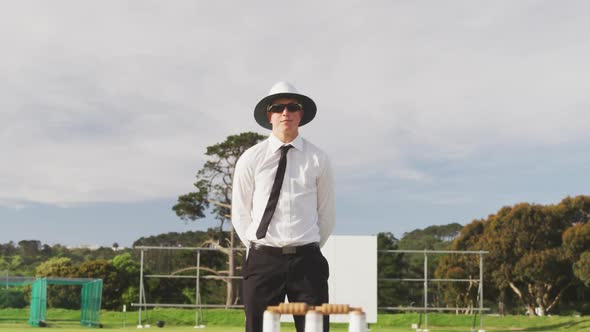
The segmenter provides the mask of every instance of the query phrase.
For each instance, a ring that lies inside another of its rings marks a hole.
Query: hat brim
[[[302,104],[303,108],[303,116],[299,124],[300,127],[312,121],[316,114],[317,110],[315,102],[310,98],[304,95],[293,93],[278,93],[276,94],[270,95],[262,99],[256,106],[254,112],[254,117],[257,123],[264,128],[272,130],[272,124],[269,122],[266,114],[268,105],[275,99],[280,98],[293,98],[298,100]]]

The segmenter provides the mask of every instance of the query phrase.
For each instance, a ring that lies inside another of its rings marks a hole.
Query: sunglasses
[[[285,108],[286,108],[288,112],[295,112],[299,111],[303,109],[302,105],[298,103],[290,103],[286,104],[273,104],[268,106],[267,111],[273,113],[282,113]]]

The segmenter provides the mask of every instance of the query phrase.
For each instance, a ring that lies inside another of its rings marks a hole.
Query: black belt
[[[296,255],[309,253],[319,251],[320,247],[319,248],[319,243],[315,242],[299,246],[273,247],[255,243],[251,242],[250,249],[260,252],[273,255],[282,255],[291,254]]]

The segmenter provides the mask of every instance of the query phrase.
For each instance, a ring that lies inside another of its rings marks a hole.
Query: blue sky
[[[246,4],[213,2],[93,1],[82,3],[76,1],[12,2],[0,15],[0,76],[0,149],[3,158],[0,167],[0,242],[36,239],[46,243],[110,245],[115,242],[127,246],[140,237],[164,232],[203,229],[217,225],[212,219],[186,225],[170,210],[177,196],[190,191],[195,173],[202,165],[205,148],[243,131],[267,132],[256,125],[252,115],[254,106],[278,80],[289,80],[318,103],[317,119],[301,129],[301,134],[327,151],[333,160],[337,189],[337,234],[372,234],[389,230],[399,237],[412,229],[453,222],[466,223],[518,202],[556,203],[568,195],[589,194],[590,84],[590,24],[583,13],[590,9],[588,2],[504,1],[485,2],[462,1],[341,1],[337,4],[308,2],[282,3],[258,1]]]

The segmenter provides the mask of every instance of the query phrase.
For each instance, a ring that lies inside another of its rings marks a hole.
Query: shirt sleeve
[[[335,223],[335,195],[332,170],[329,159],[325,156],[324,161],[324,168],[319,177],[317,182],[318,216],[318,220],[320,235],[320,246],[323,247],[333,230]]]
[[[251,217],[254,186],[254,178],[252,164],[249,160],[248,156],[244,154],[238,161],[235,168],[232,187],[232,223],[235,230],[240,239],[247,248],[249,248],[250,241],[246,237],[247,230],[252,222],[252,217]]]

